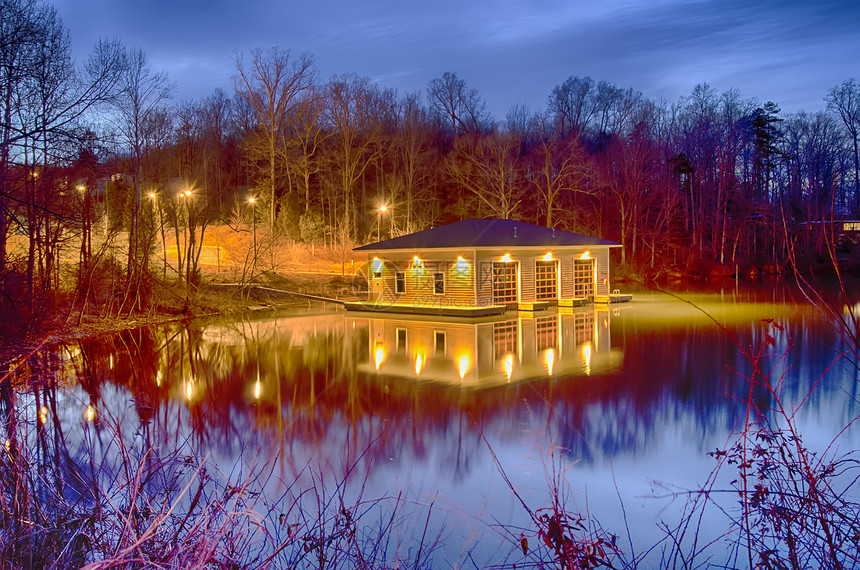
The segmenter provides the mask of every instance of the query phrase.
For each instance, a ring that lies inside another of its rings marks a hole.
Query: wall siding
[[[423,262],[423,267],[413,267],[413,254],[404,252],[395,252],[379,256],[384,262],[382,274],[383,290],[382,295],[374,295],[372,287],[373,280],[370,267],[373,257],[368,258],[368,275],[371,286],[370,301],[427,307],[436,306],[488,306],[493,302],[492,263],[499,260],[502,255],[509,253],[518,266],[518,301],[527,303],[536,301],[535,262],[547,253],[543,250],[531,249],[501,248],[483,250],[479,252],[464,250],[462,254],[468,263],[458,267],[455,252],[421,251],[416,253]],[[558,260],[558,285],[557,298],[570,299],[574,297],[574,272],[575,260],[588,250],[595,261],[596,271],[595,296],[608,296],[612,288],[609,279],[609,249],[605,247],[574,247],[554,250],[553,254]],[[445,275],[445,291],[442,295],[434,293],[433,273],[438,271]],[[395,294],[395,274],[399,271],[405,274],[405,293]]]
[[[566,256],[561,258],[560,270],[561,272],[561,293],[560,298],[565,299],[571,299],[574,295],[574,282],[573,278],[574,268],[574,256]]]
[[[529,257],[525,257],[520,261],[519,282],[519,301],[527,303],[534,302],[536,297],[535,292],[535,258]]]

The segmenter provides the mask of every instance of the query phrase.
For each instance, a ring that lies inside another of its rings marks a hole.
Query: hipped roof
[[[355,248],[354,251],[400,250],[488,247],[547,247],[570,246],[597,246],[620,247],[622,244],[599,238],[545,227],[519,221],[499,219],[469,219],[453,223]]]

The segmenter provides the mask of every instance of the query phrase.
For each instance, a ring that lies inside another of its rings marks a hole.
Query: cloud
[[[523,102],[535,109],[541,107],[552,88],[571,75],[586,75],[643,91],[646,96],[672,99],[689,92],[696,83],[707,82],[719,89],[740,88],[745,96],[792,102],[790,106],[812,109],[828,89],[857,71],[853,59],[860,49],[860,3],[850,0],[604,0],[597,2],[558,0],[489,0],[481,3],[447,0],[419,3],[390,0],[294,2],[251,0],[240,5],[224,0],[159,0],[135,3],[99,0],[57,0],[57,9],[72,31],[72,40],[79,53],[87,51],[100,36],[111,35],[145,50],[153,62],[170,72],[185,96],[204,96],[216,87],[232,88],[233,54],[255,47],[277,47],[315,54],[323,77],[352,71],[406,92],[424,88],[431,79],[452,70],[481,91],[499,117],[514,103]]]

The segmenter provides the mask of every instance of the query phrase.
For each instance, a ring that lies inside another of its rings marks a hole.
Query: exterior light
[[[554,258],[551,252],[547,252],[541,259],[543,261],[552,261],[555,259]]]
[[[86,187],[83,185],[77,185],[76,189],[81,192],[85,192],[86,191]]]
[[[154,199],[156,198],[156,194],[153,192],[149,192],[149,195],[148,195],[150,199]]]
[[[469,263],[464,257],[460,256],[458,256],[457,261],[455,264],[455,268],[458,270],[463,271],[467,270],[469,267]]]
[[[381,272],[381,271],[383,267],[383,262],[378,257],[374,257],[372,262],[371,264],[371,268],[373,272]]]
[[[383,213],[387,212],[388,207],[386,206],[388,205],[382,205],[379,207],[379,211]]]
[[[585,260],[591,259],[590,253],[589,251],[585,251],[580,257],[580,259]]]
[[[184,196],[186,197],[190,197],[192,193],[190,189],[186,189],[184,192]]]
[[[254,205],[255,203],[255,197],[250,197],[248,200],[249,204]]]
[[[510,253],[505,253],[500,259],[501,262],[511,262],[513,261],[511,257]]]
[[[417,256],[414,256],[412,261],[412,265],[413,269],[419,269],[424,267],[423,261]]]

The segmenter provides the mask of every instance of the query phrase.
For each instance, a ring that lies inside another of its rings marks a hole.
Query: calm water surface
[[[624,537],[618,544],[627,555],[640,554],[666,536],[660,525],[676,526],[694,491],[707,483],[716,463],[708,452],[725,448],[745,421],[752,366],[743,352],[766,351],[763,367],[779,387],[782,403],[798,409],[796,418],[809,448],[822,449],[835,439],[842,453],[859,448],[857,429],[842,430],[857,415],[857,369],[853,359],[839,358],[848,348],[830,322],[788,285],[735,286],[732,282],[722,290],[680,292],[678,297],[637,289],[632,303],[467,322],[392,315],[366,315],[332,310],[299,315],[253,315],[232,322],[208,321],[148,328],[58,348],[54,355],[66,370],[68,386],[59,398],[59,417],[71,446],[108,454],[98,443],[115,425],[159,450],[185,443],[227,478],[263,469],[268,475],[259,479],[267,504],[276,505],[297,488],[333,497],[339,483],[348,501],[385,499],[390,510],[399,496],[400,523],[390,532],[401,550],[414,549],[428,519],[434,567],[521,562],[519,536],[535,531],[517,494],[533,511],[551,506],[551,488],[560,489],[567,511],[588,514],[605,529]],[[703,520],[704,533],[719,533],[729,525],[724,513],[709,508]],[[737,473],[725,468],[717,478],[716,488],[728,490]],[[774,403],[767,391],[757,387],[752,395],[761,406]],[[719,547],[711,551],[717,559],[728,555]]]

